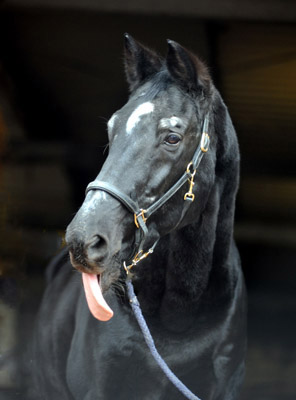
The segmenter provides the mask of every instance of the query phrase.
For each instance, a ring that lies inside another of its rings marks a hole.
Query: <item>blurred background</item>
[[[128,32],[137,39],[165,54],[167,38],[173,39],[192,50],[207,62],[216,85],[228,106],[237,131],[241,150],[241,183],[237,201],[235,235],[241,255],[249,296],[249,346],[246,378],[240,400],[295,400],[296,396],[296,169],[295,161],[296,91],[296,3],[291,0],[157,0],[100,0],[10,0],[0,2],[0,294],[0,400],[30,399],[27,390],[27,376],[22,366],[24,362],[30,369],[30,361],[25,351],[33,329],[34,319],[44,287],[44,272],[49,259],[60,250],[64,230],[83,199],[85,187],[97,174],[105,158],[104,148],[107,143],[106,120],[128,100],[123,68],[123,33]]]

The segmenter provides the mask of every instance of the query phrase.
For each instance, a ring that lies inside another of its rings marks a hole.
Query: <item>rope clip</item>
[[[125,270],[127,275],[129,274],[131,269],[135,266],[141,261],[146,258],[151,254],[152,254],[154,250],[155,249],[151,248],[145,253],[143,253],[143,250],[142,250],[136,254],[132,260],[131,264],[127,266],[125,261],[123,262],[123,266]]]

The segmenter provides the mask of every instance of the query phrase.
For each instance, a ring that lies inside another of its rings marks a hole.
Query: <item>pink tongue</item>
[[[82,278],[86,297],[89,309],[93,316],[99,320],[103,321],[107,321],[112,318],[113,312],[106,302],[102,294],[100,286],[98,280],[98,276],[93,274],[82,273]]]

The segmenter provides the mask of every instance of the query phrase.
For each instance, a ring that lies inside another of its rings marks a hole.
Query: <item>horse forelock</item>
[[[149,80],[150,84],[145,93],[145,98],[150,100],[154,100],[161,92],[163,92],[167,91],[168,87],[172,85],[173,81],[167,70],[164,68],[158,72]]]
[[[166,107],[170,108],[170,103],[172,106],[172,112],[174,104],[179,104],[184,114],[189,111],[188,103],[190,103],[198,124],[197,129],[200,130],[202,126],[202,120],[210,109],[213,97],[213,92],[209,95],[205,96],[203,92],[197,93],[183,91],[183,89],[171,76],[165,65],[164,64],[163,68],[148,79],[130,95],[130,100],[138,100],[141,98],[143,104],[146,103],[155,103],[155,101],[163,95],[166,96],[168,103]],[[157,108],[157,110],[161,110],[161,108]],[[137,104],[134,111],[136,110]]]

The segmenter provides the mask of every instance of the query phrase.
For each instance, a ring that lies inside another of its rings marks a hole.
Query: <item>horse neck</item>
[[[230,251],[233,244],[231,221],[228,221],[229,231],[225,232],[225,227],[219,207],[215,209],[214,204],[219,196],[218,189],[214,189],[208,204],[199,220],[179,230],[173,232],[161,239],[153,255],[140,265],[136,286],[138,289],[141,303],[145,303],[144,308],[148,311],[154,312],[161,307],[176,310],[180,310],[197,308],[203,295],[209,288],[209,282],[213,286],[212,274],[220,281],[229,279],[227,269]]]
[[[233,256],[234,245],[233,236],[233,226],[236,194],[238,185],[239,167],[239,155],[237,141],[233,126],[225,106],[218,95],[217,116],[214,124],[215,130],[224,125],[224,132],[216,132],[220,140],[217,144],[217,159],[215,173],[215,181],[209,194],[208,200],[203,211],[198,220],[162,238],[157,247],[154,255],[146,261],[139,276],[138,286],[140,299],[148,312],[154,313],[158,310],[174,310],[182,313],[186,310],[195,311],[206,299],[213,292],[218,303],[225,294],[225,287],[229,287],[229,282],[233,276],[232,270],[237,266],[238,260],[237,255]]]

